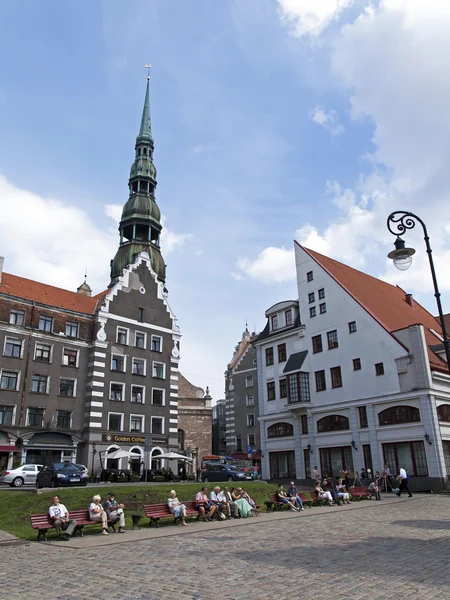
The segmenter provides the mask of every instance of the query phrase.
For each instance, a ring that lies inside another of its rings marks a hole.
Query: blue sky
[[[296,296],[292,239],[408,289],[435,312],[424,253],[419,251],[413,268],[404,275],[393,271],[384,258],[392,243],[384,224],[387,214],[395,208],[417,211],[428,223],[434,243],[438,269],[442,274],[450,256],[448,241],[450,217],[448,161],[450,157],[448,103],[450,88],[448,81],[450,11],[445,1],[395,0],[377,2],[342,0],[138,0],[128,3],[114,0],[69,2],[24,0],[0,5],[0,49],[3,59],[0,74],[0,254],[6,257],[4,270],[73,289],[82,281],[85,265],[95,292],[108,284],[109,262],[119,241],[113,216],[127,199],[127,181],[145,93],[145,63],[152,63],[151,108],[158,181],[157,200],[165,219],[166,236],[163,242],[170,302],[183,331],[182,370],[196,385],[209,386],[215,399],[223,396],[223,373],[248,319],[249,329],[264,327],[264,311],[275,302]],[[444,301],[450,282],[442,281]],[[417,233],[407,240],[421,245]]]

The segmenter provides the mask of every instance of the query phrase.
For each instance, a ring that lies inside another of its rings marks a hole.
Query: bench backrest
[[[359,487],[354,487],[350,488],[350,491],[353,493],[366,493],[369,491],[368,488],[369,487],[363,486]]]
[[[41,528],[52,527],[53,523],[49,517],[48,513],[41,514],[34,514],[30,515],[30,520],[33,528]],[[76,520],[79,524],[87,522],[90,522],[89,510],[87,509],[70,510],[69,513],[70,518]]]

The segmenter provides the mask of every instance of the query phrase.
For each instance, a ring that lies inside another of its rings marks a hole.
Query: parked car
[[[0,483],[8,484],[12,487],[21,487],[24,485],[35,484],[37,475],[42,466],[37,464],[25,464],[15,469],[5,470],[0,476]]]
[[[81,486],[86,486],[88,481],[88,476],[76,465],[72,463],[55,463],[44,466],[38,474],[36,478],[36,488],[49,487],[56,487],[76,485]]]
[[[233,465],[211,464],[201,473],[201,480],[206,483],[210,481],[250,481],[252,480],[252,475],[242,471]]]
[[[89,477],[89,472],[88,468],[85,465],[79,464],[74,465],[78,467],[84,472],[85,475]]]

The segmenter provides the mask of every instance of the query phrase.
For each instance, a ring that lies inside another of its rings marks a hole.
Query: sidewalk
[[[158,528],[148,526],[148,519],[143,517],[141,521],[141,529],[127,530],[125,534],[110,534],[106,537],[91,528],[87,527],[83,538],[76,536],[68,542],[64,542],[54,539],[54,533],[49,532],[48,541],[38,543],[64,548],[75,549],[94,548],[129,543],[134,543],[167,537],[203,533],[213,530],[263,525],[269,521],[278,521],[292,519],[298,523],[303,519],[318,518],[336,512],[336,519],[338,513],[359,510],[379,510],[393,504],[429,499],[430,494],[416,494],[411,498],[398,498],[393,495],[383,496],[382,501],[368,500],[354,501],[349,505],[339,506],[323,506],[309,508],[305,506],[305,511],[298,513],[287,510],[278,511],[271,513],[261,513],[259,517],[254,517],[246,519],[234,519],[212,523],[188,519],[188,527],[169,523]],[[88,531],[92,529],[92,534]]]

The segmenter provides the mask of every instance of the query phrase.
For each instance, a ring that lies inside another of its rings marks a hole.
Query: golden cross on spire
[[[146,64],[145,67],[147,70],[148,71],[147,76],[147,80],[150,80],[150,70],[152,67],[152,65],[148,64]]]

